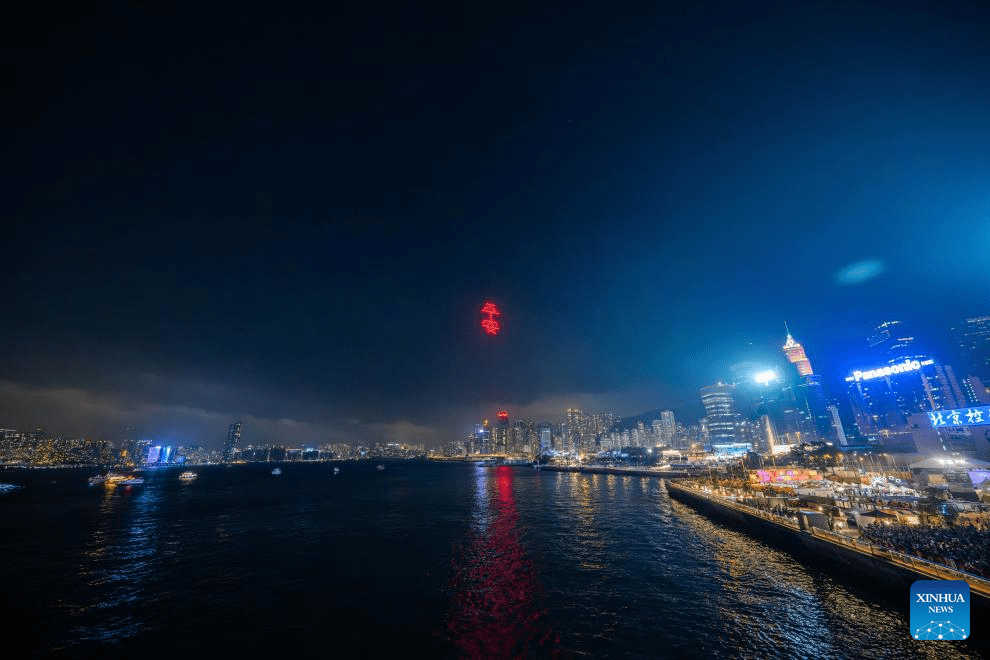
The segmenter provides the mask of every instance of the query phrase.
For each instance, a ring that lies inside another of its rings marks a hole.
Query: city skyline
[[[989,162],[989,46],[981,29],[990,19],[986,5],[878,7],[724,6],[613,8],[606,26],[593,8],[530,7],[524,21],[510,8],[438,4],[422,12],[395,6],[390,25],[375,9],[349,5],[271,21],[262,7],[244,6],[235,18],[215,7],[187,16],[143,8],[87,8],[68,15],[24,14],[12,43],[8,237],[2,291],[10,320],[0,328],[0,417],[5,425],[119,438],[129,426],[139,435],[196,444],[219,442],[232,420],[272,443],[334,437],[437,445],[484,409],[643,411],[661,405],[697,408],[695,390],[778,354],[780,328],[786,320],[814,366],[859,367],[862,331],[887,318],[905,318],[937,342],[943,326],[986,314]],[[501,311],[497,336],[482,330],[478,311],[489,300]]]
[[[701,405],[696,416],[681,408],[676,411],[677,419],[704,426],[705,445],[746,440],[740,434],[747,421],[756,425],[770,421],[756,418],[748,419],[739,410],[733,399],[736,386],[749,384],[755,380],[764,391],[773,382],[782,387],[813,386],[817,392],[816,414],[831,429],[810,432],[808,440],[821,441],[841,439],[844,446],[846,435],[873,434],[878,429],[864,425],[854,412],[857,399],[851,385],[845,393],[839,383],[853,383],[863,395],[862,385],[875,377],[872,372],[853,371],[853,376],[845,376],[829,364],[824,371],[831,376],[834,385],[827,394],[822,390],[821,375],[813,375],[802,345],[785,326],[786,340],[777,359],[770,358],[757,364],[749,364],[733,379],[721,379],[698,388]],[[931,345],[925,338],[891,339],[906,334],[892,335],[890,328],[903,328],[903,321],[889,319],[880,323],[862,338],[872,353],[863,359],[863,365],[873,360],[879,368],[889,363],[895,373],[912,370],[897,362],[907,356],[927,357],[920,347]],[[492,411],[491,419],[493,448],[503,454],[510,445],[511,430],[507,425],[504,431],[498,431],[501,422],[516,424],[522,420],[533,425],[531,445],[536,447],[536,425],[549,423],[560,429],[575,426],[571,414],[587,415],[570,403],[564,409],[515,407],[511,414],[506,410]],[[976,395],[965,375],[960,380],[964,386],[959,385],[948,361],[937,361],[936,368],[947,395],[928,393],[929,404],[912,404],[911,410],[937,410],[981,404],[988,394]],[[990,365],[990,336],[985,327],[990,317],[976,317],[955,325],[970,329],[960,340],[962,349],[954,361],[975,366],[962,374],[982,375],[990,383],[986,370]],[[657,418],[650,420],[655,428],[663,419],[669,430],[663,435],[657,428],[649,438],[651,443],[659,437],[673,438],[673,411],[663,402],[655,402],[650,410],[637,410],[630,414],[616,414],[615,410],[597,409],[592,415],[607,414],[610,422],[596,432],[600,436],[613,430],[635,430],[634,424],[619,424],[624,419],[645,418],[652,410]],[[420,442],[397,441],[379,434],[367,441],[343,436],[307,437],[279,443],[263,436],[256,437],[251,446],[315,447],[338,443],[362,446],[393,444],[424,445]],[[146,442],[169,446],[202,445],[212,449],[223,449],[223,462],[229,461],[240,444],[242,422],[233,421],[218,445],[202,437],[184,440],[180,436],[143,438]],[[462,428],[449,429],[442,437],[425,445],[439,449],[460,441]],[[109,436],[101,434],[55,433],[48,437],[106,440]],[[127,434],[113,439],[114,444],[122,448],[139,438],[129,428]],[[839,411],[833,403],[846,407],[846,422],[838,422]],[[952,390],[942,373],[940,363],[952,377]],[[25,433],[45,425],[31,425],[17,430]],[[771,435],[780,434],[782,429],[770,430]],[[753,448],[767,449],[753,442]],[[932,364],[931,359],[919,364]]]

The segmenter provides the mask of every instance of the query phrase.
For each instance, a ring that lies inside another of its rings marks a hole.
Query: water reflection
[[[558,656],[559,652],[559,636],[550,623],[546,609],[540,607],[541,594],[535,571],[521,546],[518,527],[519,515],[514,497],[512,467],[502,466],[493,470],[478,468],[472,526],[468,540],[455,556],[451,583],[452,609],[447,625],[447,635],[460,657],[472,658]]]
[[[155,488],[107,485],[101,487],[100,502],[95,525],[80,556],[78,572],[80,590],[77,597],[65,603],[70,618],[78,621],[69,634],[74,641],[118,641],[135,635],[144,628],[140,613],[146,582],[151,574],[158,547],[159,530],[156,513],[160,497]]]
[[[703,572],[716,576],[714,606],[720,636],[742,649],[761,649],[754,657],[766,655],[765,650],[772,649],[789,657],[844,658],[849,653],[859,657],[900,657],[955,658],[971,657],[969,648],[961,644],[929,645],[911,645],[909,653],[904,647],[908,622],[901,614],[879,603],[861,598],[843,583],[810,568],[787,553],[768,546],[742,533],[716,523],[677,502],[672,502],[676,523],[685,527],[697,545],[691,553],[698,558],[706,557],[720,570]]]

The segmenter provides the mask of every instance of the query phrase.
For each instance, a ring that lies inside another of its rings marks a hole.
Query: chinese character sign
[[[990,406],[985,407],[980,407],[963,409],[932,411],[927,413],[933,428],[990,425]]]
[[[481,325],[487,334],[496,335],[500,329],[499,323],[493,318],[496,316],[501,315],[494,303],[487,301],[481,309],[481,313],[488,317],[481,321]]]

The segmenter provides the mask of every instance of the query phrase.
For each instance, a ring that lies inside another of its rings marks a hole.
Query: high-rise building
[[[733,396],[734,385],[719,382],[715,384],[699,388],[699,393],[706,412],[708,439],[709,444],[719,444],[736,442],[738,417],[735,410]]]
[[[927,356],[919,341],[903,321],[894,320],[890,321],[883,321],[873,328],[867,339],[868,344],[877,358],[894,362],[906,359],[919,359]]]
[[[539,452],[541,455],[548,454],[553,448],[552,426],[548,423],[542,423],[539,427]]]
[[[975,375],[984,382],[990,382],[990,316],[984,316],[966,319],[952,328],[960,352],[961,364],[964,369],[961,375],[966,376]]]
[[[921,412],[959,408],[965,406],[966,398],[950,366],[940,364],[933,359],[920,356],[924,359],[906,359],[902,362],[853,372],[846,380],[849,385],[849,397],[860,434],[869,435],[878,431],[899,429],[904,426],[909,416]]]
[[[990,389],[977,375],[972,375],[963,379],[961,384],[968,406],[985,406],[990,405]]]
[[[228,463],[232,461],[238,448],[241,437],[241,427],[242,425],[240,421],[230,424],[223,452],[222,459],[223,463]]]
[[[834,405],[828,405],[827,409],[829,413],[833,428],[834,437],[835,437],[840,447],[844,447],[848,445],[848,442],[841,421],[838,407]]]
[[[506,454],[509,450],[509,416],[508,412],[504,410],[497,411],[497,420],[493,431],[494,439],[494,452],[500,454]]]
[[[660,446],[675,447],[675,438],[677,427],[673,411],[666,410],[660,412],[660,418],[658,428],[658,436],[657,441]]]
[[[761,451],[773,453],[780,444],[775,431],[772,421],[768,415],[765,414],[760,416],[758,423],[759,432],[757,445]]]
[[[584,413],[579,409],[566,409],[566,424],[565,443],[569,449],[576,450],[581,449],[583,444],[582,439],[586,432]]]
[[[813,375],[813,370],[810,362],[806,356],[805,352],[801,344],[796,341],[791,334],[785,324],[787,335],[783,350],[789,362],[795,365],[799,375],[803,377]]]
[[[512,431],[510,437],[510,453],[518,453],[529,454],[539,451],[536,425],[534,421],[523,419],[517,419],[513,422]]]

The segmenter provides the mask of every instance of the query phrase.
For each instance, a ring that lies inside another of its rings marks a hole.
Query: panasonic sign
[[[906,359],[901,363],[889,366],[864,371],[856,370],[848,377],[845,380],[850,382],[855,381],[870,380],[878,378],[885,378],[891,376],[920,370],[924,366],[934,364],[934,360],[929,359],[923,361]]]

